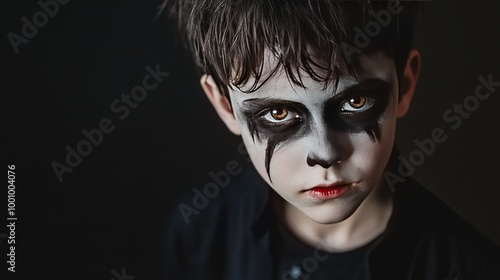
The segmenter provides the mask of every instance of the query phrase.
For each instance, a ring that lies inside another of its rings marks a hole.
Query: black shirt
[[[310,280],[319,279],[368,279],[368,271],[365,267],[367,260],[368,252],[374,245],[377,238],[365,245],[350,251],[339,253],[329,253],[318,248],[314,249],[303,243],[290,233],[283,226],[279,225],[273,228],[271,233],[273,244],[271,244],[272,252],[275,252],[275,257],[277,276],[273,279],[306,279]]]
[[[329,253],[305,246],[279,224],[274,213],[270,197],[274,192],[252,167],[248,167],[240,174],[231,178],[231,182],[211,198],[205,197],[209,204],[196,208],[194,198],[198,199],[193,191],[182,198],[173,211],[166,227],[164,248],[165,256],[163,264],[165,279],[245,280],[292,279],[424,279],[432,280],[479,279],[500,279],[500,249],[477,232],[435,196],[409,178],[397,185],[394,194],[394,209],[385,231],[369,244],[345,253]],[[188,206],[193,210],[192,215],[186,218],[179,209]]]

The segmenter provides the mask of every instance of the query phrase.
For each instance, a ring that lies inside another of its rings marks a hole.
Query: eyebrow
[[[347,96],[352,95],[363,92],[374,90],[385,89],[390,89],[392,81],[386,81],[379,78],[370,78],[361,81],[358,83],[349,86],[333,96],[326,102],[335,102],[336,100],[343,99]],[[298,102],[283,99],[275,98],[269,98],[266,97],[262,98],[252,98],[242,101],[242,105],[246,107],[258,107],[267,105],[271,104],[292,105],[300,107],[305,107],[304,105]]]
[[[386,81],[379,78],[371,78],[362,81],[356,84],[349,86],[348,87],[332,97],[332,99],[336,99],[344,97],[350,95],[371,90],[383,89],[387,89],[391,88],[392,81]]]
[[[301,110],[305,112],[307,111],[306,107],[301,103],[298,102],[281,99],[271,98],[252,98],[243,101],[242,106],[243,107],[245,111],[257,111],[263,108],[273,105],[278,104],[284,106],[293,107]]]

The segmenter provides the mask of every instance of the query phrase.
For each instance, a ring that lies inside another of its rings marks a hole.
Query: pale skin
[[[202,88],[220,117],[231,132],[242,137],[256,170],[279,196],[274,205],[279,218],[285,227],[300,240],[314,248],[320,248],[329,252],[340,252],[355,249],[371,241],[384,231],[392,213],[392,193],[383,180],[383,174],[393,146],[397,119],[407,114],[414,93],[420,70],[420,54],[415,50],[411,50],[399,84],[393,60],[380,53],[361,57],[361,64],[365,72],[359,80],[342,76],[335,91],[331,85],[324,90],[322,84],[304,76],[305,88],[290,84],[284,73],[280,72],[256,92],[243,93],[236,89],[230,89],[231,108],[228,100],[221,93],[210,76],[204,75],[201,79]],[[352,128],[340,129],[327,118],[332,112],[350,120],[352,113],[355,122],[373,113],[376,108],[382,108],[374,122],[380,130],[379,137],[374,137],[368,132]],[[275,125],[272,130],[259,128],[261,138],[255,139],[249,126],[248,104],[269,102],[269,108],[255,118],[258,125]],[[321,199],[311,196],[310,188],[337,183],[348,184],[348,190],[342,196],[331,199]],[[266,150],[269,141],[279,133],[288,133],[293,140],[286,139],[277,145],[266,169]],[[367,95],[363,94],[373,86],[373,92],[377,89],[374,85],[386,85],[386,93]],[[385,104],[381,104],[382,96],[387,96]],[[282,102],[293,105],[283,107]],[[273,63],[272,59],[265,63]]]

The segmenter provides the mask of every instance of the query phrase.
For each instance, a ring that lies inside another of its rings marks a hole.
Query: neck
[[[280,219],[288,229],[299,239],[310,246],[330,252],[340,252],[353,250],[368,243],[383,233],[391,216],[393,206],[392,199],[393,195],[392,192],[386,184],[380,183],[367,197],[353,214],[348,218],[338,223],[332,224],[320,224],[311,219],[299,210],[281,198],[275,198],[278,200],[276,204]]]

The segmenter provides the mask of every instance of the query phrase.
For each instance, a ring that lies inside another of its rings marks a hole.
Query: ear
[[[397,111],[397,117],[399,118],[403,116],[408,112],[416,86],[420,71],[421,67],[421,60],[420,53],[416,49],[412,49],[409,53],[408,58],[403,74],[401,81]]]
[[[211,76],[205,74],[201,78],[200,82],[203,89],[208,98],[219,116],[226,125],[231,132],[237,135],[241,135],[241,132],[234,114],[228,99],[222,95],[217,86],[215,82]]]

